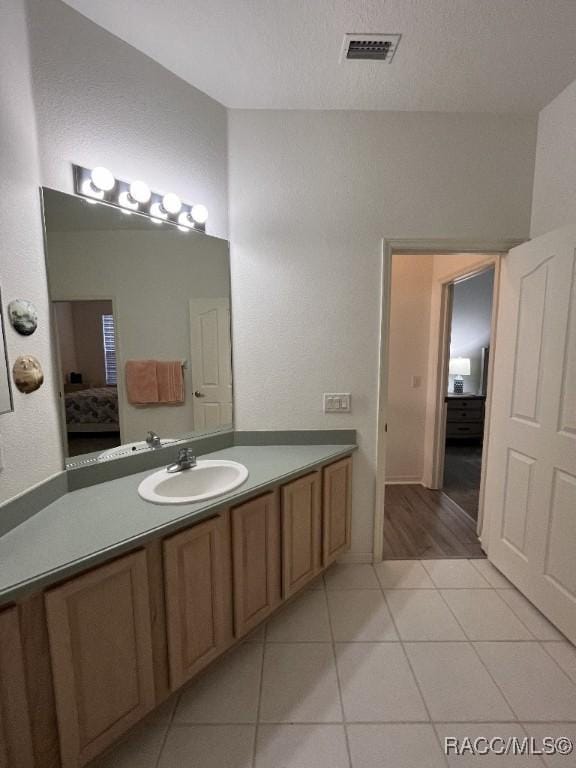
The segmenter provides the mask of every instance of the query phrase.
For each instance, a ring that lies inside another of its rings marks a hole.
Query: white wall
[[[381,237],[484,238],[527,237],[529,225],[536,123],[532,117],[457,114],[268,111],[231,110],[229,117],[230,210],[236,417],[240,429],[357,427],[360,447],[355,463],[353,553],[366,553],[372,550],[373,505],[375,478],[376,408],[380,298]],[[352,392],[354,409],[350,415],[322,415],[321,398],[324,391]]]
[[[126,179],[143,178],[154,189],[161,192],[174,191],[187,201],[205,203],[210,213],[208,231],[224,238],[227,234],[227,112],[223,106],[183,81],[140,52],[123,42],[58,0],[30,0],[30,33],[33,86],[39,129],[41,171],[43,184],[62,191],[72,191],[71,163],[87,166],[106,165],[117,177]]]
[[[39,308],[40,326],[36,334],[25,340],[7,329],[10,361],[23,352],[35,353],[44,365],[48,380],[40,391],[26,396],[15,393],[15,413],[0,417],[0,437],[3,447],[4,470],[0,475],[0,501],[6,500],[63,467],[49,335],[48,310],[38,188],[40,184],[72,192],[71,164],[105,164],[121,178],[142,177],[158,191],[175,191],[189,202],[202,202],[210,209],[209,232],[227,237],[227,114],[225,108],[57,0],[11,0],[0,4],[0,92],[2,107],[0,114],[0,233],[1,285],[5,302],[17,296],[33,300]]]
[[[539,113],[531,227],[531,238],[559,227],[576,214],[576,80]]]
[[[121,436],[123,442],[142,440],[150,429],[165,437],[177,436],[194,430],[189,300],[195,298],[220,298],[229,296],[228,246],[225,240],[181,232],[174,228],[161,228],[156,231],[138,231],[126,229],[112,231],[48,232],[49,271],[51,298],[56,301],[107,297],[113,299],[116,334],[118,340],[117,357]],[[134,407],[127,402],[124,377],[124,363],[129,359],[189,360],[189,364],[185,372],[185,401],[182,405]],[[76,325],[76,343],[84,343]],[[77,353],[79,366],[82,357]]]
[[[39,328],[31,337],[19,336],[7,322],[6,333],[10,366],[21,354],[33,354],[41,361],[45,374],[45,384],[35,393],[23,395],[13,387],[14,412],[0,416],[0,434],[3,468],[0,474],[0,501],[6,500],[61,469],[62,461],[54,383],[49,346],[49,319],[38,188],[39,180],[36,127],[27,54],[28,46],[24,4],[19,0],[0,3],[0,49],[3,55],[0,70],[0,283],[4,310],[11,300],[19,297],[33,301],[39,313]]]
[[[426,391],[428,380],[428,355],[430,328],[430,308],[434,257],[430,255],[395,254],[392,259],[390,319],[390,338],[388,352],[388,394],[386,462],[386,479],[390,482],[420,482],[422,478],[424,455],[424,441],[426,421]],[[412,377],[419,377],[416,387]]]
[[[482,361],[482,348],[490,345],[493,289],[494,285],[494,270],[490,269],[466,280],[456,283],[453,290],[453,302],[451,324],[451,337],[450,356],[470,358],[470,375],[464,378],[464,391],[468,393],[479,394],[481,385]],[[453,376],[449,376],[449,391],[453,391]]]

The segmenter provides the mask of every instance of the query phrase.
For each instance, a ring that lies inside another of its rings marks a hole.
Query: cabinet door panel
[[[221,653],[226,644],[223,594],[225,586],[223,555],[223,518],[216,517],[164,541],[164,558],[169,657],[171,688],[175,690]]]
[[[0,612],[0,768],[33,768],[34,762],[24,666],[22,647],[17,608]]]
[[[250,631],[274,609],[280,600],[280,531],[277,493],[270,493],[231,509],[232,520],[235,636],[240,637]]]
[[[323,565],[327,566],[350,547],[351,525],[351,498],[352,460],[348,457],[324,468],[323,473]]]
[[[282,546],[283,594],[285,598],[296,592],[319,573],[321,566],[321,514],[320,497],[321,489],[319,472],[314,472],[282,487]]]
[[[83,765],[94,757],[153,708],[155,702],[148,583],[145,553],[140,551],[89,572],[46,593],[46,605],[60,738],[63,768]]]

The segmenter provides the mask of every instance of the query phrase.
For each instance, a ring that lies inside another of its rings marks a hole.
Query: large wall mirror
[[[138,214],[126,214],[117,208],[44,188],[43,193],[47,265],[64,445],[68,466],[88,460],[107,460],[152,447],[145,439],[151,431],[166,442],[230,428],[233,424],[230,313],[230,277],[228,243],[221,239],[160,222]]]

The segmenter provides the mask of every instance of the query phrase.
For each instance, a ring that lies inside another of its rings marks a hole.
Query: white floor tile
[[[317,577],[311,582],[307,585],[306,589],[313,590],[325,590],[324,577],[325,576],[321,575]]]
[[[475,646],[488,670],[501,689],[520,720],[549,721],[576,720],[576,687],[558,667],[551,657],[536,643],[501,643],[476,643]]]
[[[455,559],[453,560],[427,560],[421,561],[436,586],[443,589],[458,588],[492,588],[488,582],[476,568],[472,566],[468,560]]]
[[[179,692],[172,695],[148,715],[147,721],[167,725],[171,722],[180,694]]]
[[[280,723],[285,722],[340,722],[342,718],[336,671],[331,644],[315,643],[278,644],[266,644],[265,650],[260,717],[262,722]]]
[[[488,673],[483,666],[469,643],[407,643],[405,647],[433,721],[490,721],[505,719],[515,719],[512,712]]]
[[[328,569],[325,575],[325,582],[327,590],[356,589],[379,589],[379,584],[373,566],[370,564],[337,563]]]
[[[344,711],[348,722],[391,722],[424,721],[429,719],[400,643],[351,643],[336,645],[336,652]]]
[[[427,572],[419,561],[415,560],[390,560],[379,563],[374,566],[378,580],[384,589],[425,588],[435,588]]]
[[[524,755],[500,755],[496,754],[510,739],[517,739],[520,745],[527,735],[519,723],[442,723],[436,725],[443,752],[447,753],[449,768],[543,768],[544,764],[538,756],[530,757]],[[490,744],[493,739],[494,749],[484,754],[471,755],[466,753],[457,754],[456,750],[467,750],[468,741],[476,745],[479,752],[487,750]],[[453,739],[457,739],[457,745],[455,750]],[[444,739],[451,739],[447,744]]]
[[[251,768],[253,756],[255,733],[255,727],[246,725],[191,725],[187,726],[173,726],[170,730],[157,768]],[[136,762],[131,768],[142,768]]]
[[[416,590],[390,590],[385,593],[387,601],[402,639],[408,641],[467,640],[465,635],[439,593],[435,590]]]
[[[471,559],[470,562],[473,567],[480,572],[485,579],[495,588],[510,588],[512,585],[504,575],[493,565],[486,559]]]
[[[330,627],[326,597],[324,591],[316,590],[307,590],[298,597],[269,621],[266,636],[267,642],[331,641]]]
[[[265,624],[261,624],[242,639],[243,642],[250,643],[263,643],[265,640],[265,632],[266,626]]]
[[[530,640],[535,638],[516,616],[511,609],[494,590],[474,589],[453,590],[442,590],[441,594],[453,612],[469,639],[474,640]]]
[[[261,725],[258,732],[255,768],[349,768],[348,753],[343,725]]]
[[[353,768],[413,768],[445,768],[445,763],[433,727],[428,724],[387,724],[385,725],[353,725],[347,726]]]
[[[91,768],[133,768],[137,766],[141,768],[156,768],[157,762],[168,726],[150,722],[147,720],[134,730],[125,738],[120,741],[110,750],[91,764]]]
[[[343,642],[352,641],[390,641],[399,640],[391,616],[383,596],[380,590],[338,590],[328,592],[328,598],[330,617],[334,640]]]
[[[245,643],[239,645],[203,675],[193,682],[182,692],[174,717],[174,723],[254,723],[257,719],[258,703],[262,662],[263,644]]]
[[[546,642],[542,644],[545,650],[555,659],[558,664],[576,684],[576,648],[570,643],[565,640],[560,642]]]
[[[535,606],[531,603],[519,592],[514,589],[497,590],[499,594],[511,608],[518,617],[527,627],[538,640],[564,640],[563,636],[538,610]]]
[[[576,764],[576,727],[575,723],[524,723],[523,725],[525,730],[528,735],[536,740],[536,746],[541,749],[545,747],[548,753],[549,747],[548,743],[542,740],[546,739],[562,740],[569,739],[573,747],[572,752],[568,754],[561,754],[559,750],[555,755],[547,754],[543,756],[544,763],[549,768],[567,768]]]

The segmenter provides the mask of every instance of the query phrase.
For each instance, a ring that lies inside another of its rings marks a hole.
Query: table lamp
[[[453,388],[454,394],[463,394],[464,390],[464,383],[463,376],[470,376],[470,358],[458,357],[455,358],[450,358],[449,365],[449,374],[454,375]]]

